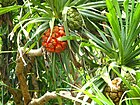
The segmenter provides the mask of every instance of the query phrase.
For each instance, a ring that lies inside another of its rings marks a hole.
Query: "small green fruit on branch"
[[[72,7],[69,9],[68,8],[67,15],[67,22],[69,27],[72,31],[76,30],[80,30],[83,25],[82,15],[80,14],[76,8]]]

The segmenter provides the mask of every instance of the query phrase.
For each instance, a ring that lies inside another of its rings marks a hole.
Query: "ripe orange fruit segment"
[[[51,30],[50,28],[45,31],[42,37],[42,46],[44,46],[48,52],[51,52],[60,53],[66,49],[67,45],[67,41],[59,41],[58,38],[65,36],[65,34],[64,27],[62,26],[54,26],[53,30],[52,31],[52,35],[50,34]]]

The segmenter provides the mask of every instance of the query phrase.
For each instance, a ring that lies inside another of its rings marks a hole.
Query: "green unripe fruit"
[[[67,13],[67,17],[68,27],[72,30],[79,30],[83,24],[82,17],[81,15],[76,8],[70,7],[72,8],[68,9]]]

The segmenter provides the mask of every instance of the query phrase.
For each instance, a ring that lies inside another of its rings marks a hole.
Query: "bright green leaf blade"
[[[16,10],[22,7],[23,6],[15,5],[13,6],[4,7],[0,8],[0,15],[4,14],[11,11]]]

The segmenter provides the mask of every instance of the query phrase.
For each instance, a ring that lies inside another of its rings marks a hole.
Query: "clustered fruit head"
[[[83,24],[82,17],[81,15],[76,8],[70,7],[72,8],[68,9],[67,14],[67,19],[68,25],[71,30],[79,30]]]
[[[116,88],[111,88],[110,86],[106,86],[104,92],[105,96],[109,96],[114,103],[115,105],[119,105],[119,102],[123,94],[124,90],[122,89],[120,79],[116,78],[113,80],[112,81],[112,85]]]
[[[66,49],[67,45],[67,41],[59,41],[58,38],[65,36],[64,27],[60,26],[54,26],[53,31],[52,29],[52,34],[49,33],[51,33],[51,29],[50,28],[45,31],[42,37],[42,46],[44,46],[48,52],[51,52],[60,53]]]

